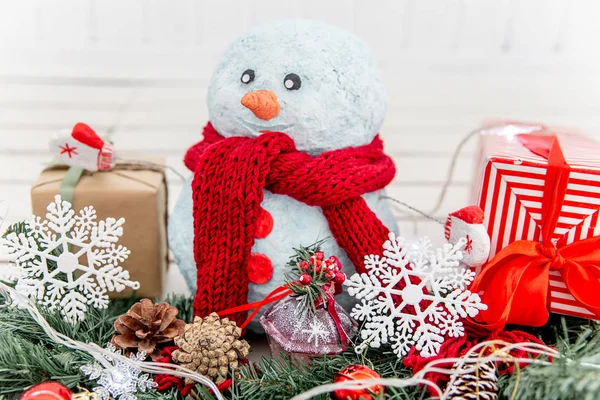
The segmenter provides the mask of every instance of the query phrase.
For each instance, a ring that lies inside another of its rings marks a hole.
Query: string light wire
[[[35,305],[31,300],[21,295],[13,288],[0,281],[0,294],[5,297],[5,303],[0,307],[11,307],[13,302],[17,303],[18,307],[26,309],[31,316],[49,338],[55,342],[71,349],[85,352],[89,354],[101,365],[106,369],[110,369],[113,365],[108,361],[119,362],[128,365],[141,371],[153,374],[167,374],[184,378],[189,378],[211,389],[215,396],[219,400],[225,400],[213,381],[206,377],[179,365],[153,362],[142,362],[133,360],[120,354],[116,354],[93,343],[85,343],[78,341],[58,332],[51,327]]]

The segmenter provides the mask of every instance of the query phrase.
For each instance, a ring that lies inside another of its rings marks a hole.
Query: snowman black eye
[[[255,73],[254,70],[250,69],[249,69],[245,71],[244,72],[241,77],[241,82],[245,84],[249,84],[250,82],[254,81],[255,77]]]
[[[296,74],[293,73],[286,75],[284,79],[284,86],[289,90],[298,90],[301,86],[301,80],[299,76]]]

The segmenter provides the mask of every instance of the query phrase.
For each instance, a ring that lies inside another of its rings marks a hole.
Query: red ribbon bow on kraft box
[[[494,328],[501,328],[506,324],[541,326],[547,322],[549,311],[589,318],[600,319],[600,230],[598,220],[600,201],[600,173],[599,152],[593,157],[590,152],[598,148],[595,143],[584,137],[576,135],[554,135],[542,126],[507,125],[482,132],[481,162],[486,166],[483,171],[479,193],[479,204],[486,213],[494,256],[483,268],[470,289],[482,293],[482,300],[489,308],[479,315],[480,321]],[[569,155],[566,160],[563,150]]]

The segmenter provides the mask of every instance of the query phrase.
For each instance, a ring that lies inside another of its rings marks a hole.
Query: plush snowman
[[[460,239],[465,238],[466,242],[462,251],[463,256],[461,264],[465,267],[470,268],[478,273],[489,257],[490,249],[490,238],[484,223],[485,215],[482,209],[474,204],[460,209],[449,214],[446,220],[445,227],[445,237],[448,242],[454,244]]]
[[[301,20],[271,22],[253,29],[231,44],[217,65],[210,82],[207,99],[210,121],[204,131],[204,140],[190,149],[186,156],[186,164],[194,174],[186,184],[178,200],[169,225],[169,240],[176,261],[191,290],[196,292],[195,310],[200,314],[262,300],[272,291],[285,283],[286,264],[294,248],[327,239],[320,247],[326,255],[338,257],[346,274],[353,274],[361,262],[359,253],[380,248],[389,231],[396,231],[396,224],[387,201],[382,197],[383,189],[391,180],[395,171],[391,159],[383,154],[381,142],[377,136],[386,112],[385,92],[380,73],[365,43],[350,33],[320,22]],[[235,320],[242,321],[245,316],[242,312]]]

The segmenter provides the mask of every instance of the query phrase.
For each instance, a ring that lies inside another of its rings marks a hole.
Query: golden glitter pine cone
[[[196,317],[192,323],[185,326],[185,332],[179,337],[175,338],[175,344],[180,348],[172,353],[173,360],[182,366],[206,376],[218,384],[222,383],[226,378],[230,370],[235,370],[239,366],[238,359],[246,357],[249,353],[250,345],[244,340],[240,339],[242,330],[232,321],[227,318],[221,319],[215,312],[204,318]],[[186,379],[186,384],[192,383],[191,379]]]
[[[178,309],[166,303],[155,304],[149,299],[143,299],[136,303],[124,314],[118,317],[114,324],[114,328],[116,332],[113,336],[111,342],[116,348],[131,352],[144,351],[155,360],[160,357],[162,347],[184,333],[185,321],[177,319]]]

